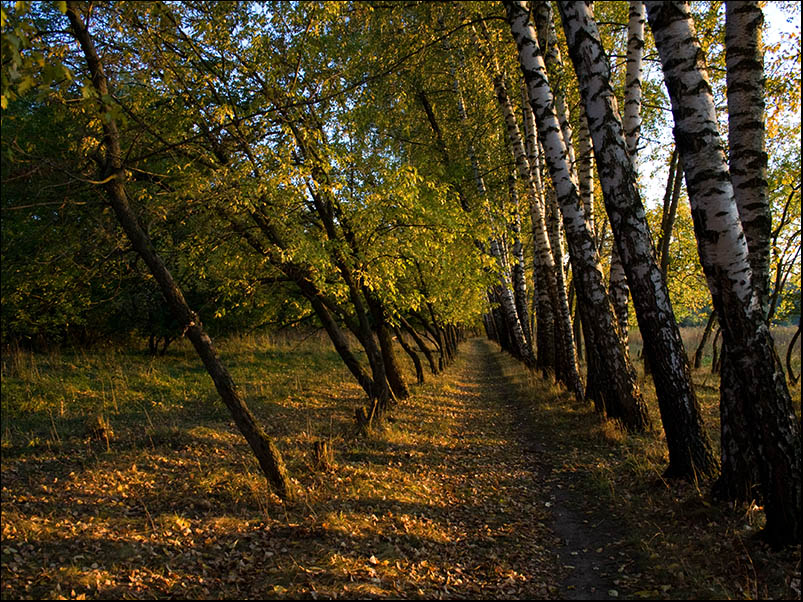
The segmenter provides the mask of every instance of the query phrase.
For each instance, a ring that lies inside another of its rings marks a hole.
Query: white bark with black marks
[[[763,23],[763,15],[758,2],[751,1],[726,2],[726,68],[729,134],[729,167],[738,211],[747,242],[749,260],[752,270],[752,281],[764,314],[768,313],[769,291],[770,243],[772,223],[769,202],[767,174],[767,156],[764,140],[764,76],[761,34]]]
[[[555,109],[553,97],[534,29],[529,22],[529,12],[524,2],[504,0],[508,21],[519,51],[519,60],[528,88],[528,94],[535,118],[539,140],[542,146],[562,215],[578,297],[586,306],[597,345],[610,377],[605,386],[605,407],[611,416],[619,419],[631,429],[644,429],[650,424],[643,400],[636,384],[635,371],[625,355],[623,344],[615,326],[615,318],[605,286],[593,234],[587,223],[569,161],[567,148]]]
[[[753,290],[746,240],[739,217],[722,140],[717,129],[715,107],[703,60],[703,52],[697,41],[688,3],[648,1],[646,5],[649,21],[660,57],[673,109],[676,143],[685,172],[700,257],[722,328],[728,361],[721,383],[722,401],[733,399],[740,405],[731,425],[727,415],[722,428],[740,429],[750,454],[746,458],[758,472],[767,520],[764,534],[773,545],[799,544],[802,535],[800,510],[802,497],[800,425],[795,415],[788,389],[760,303],[758,291]]]
[[[698,403],[693,390],[688,361],[672,308],[664,276],[656,262],[650,233],[637,185],[635,167],[629,151],[611,80],[610,69],[590,7],[585,2],[558,2],[571,58],[578,76],[581,94],[598,162],[603,197],[623,266],[626,271],[647,356],[651,367],[670,456],[667,475],[694,478],[697,474],[710,475],[715,472],[717,463],[703,425]]]

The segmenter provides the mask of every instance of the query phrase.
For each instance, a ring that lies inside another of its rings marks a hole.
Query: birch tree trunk
[[[799,543],[801,538],[801,451],[800,428],[760,302],[760,291],[753,290],[747,244],[738,213],[723,143],[718,131],[713,97],[703,62],[703,52],[698,44],[688,4],[684,2],[664,2],[648,1],[648,16],[662,64],[675,122],[675,138],[684,169],[700,257],[733,367],[721,380],[721,400],[730,396],[745,403],[740,404],[747,427],[745,435],[752,455],[746,460],[757,465],[767,520],[764,535],[774,546]],[[722,424],[723,430],[741,426],[727,421]]]
[[[103,65],[96,51],[94,42],[75,3],[68,1],[66,13],[74,36],[80,45],[90,72],[93,86],[97,92],[104,133],[103,146],[106,152],[103,179],[108,199],[118,220],[134,248],[149,268],[175,317],[192,343],[238,428],[249,444],[270,484],[281,497],[288,498],[292,493],[284,462],[277,447],[260,426],[240,395],[237,387],[217,353],[197,314],[189,307],[181,291],[131,209],[125,189],[121,145],[116,122],[106,101],[110,92]]]
[[[718,466],[710,441],[705,432],[697,400],[693,390],[689,364],[672,308],[664,276],[655,259],[654,250],[644,209],[638,192],[634,162],[628,150],[624,127],[619,117],[616,99],[610,80],[610,69],[590,7],[587,3],[560,1],[558,5],[562,18],[570,55],[575,67],[598,162],[603,196],[617,247],[625,269],[654,382],[669,452],[669,465],[666,476],[694,478],[698,475],[712,476]]]
[[[539,366],[545,374],[550,371],[555,372],[558,330],[556,326],[556,313],[550,299],[547,282],[548,269],[536,247],[533,256],[533,277],[536,299],[535,317],[536,321],[536,346]],[[522,108],[525,136],[525,145],[530,172],[535,190],[535,196],[528,195],[533,240],[536,245],[544,225],[544,187],[542,181],[535,121],[526,91],[526,82],[522,81]],[[568,304],[565,282],[557,282],[559,297],[565,297]]]
[[[588,127],[586,116],[581,112],[579,119],[579,127],[577,131],[578,149],[576,161],[579,191],[583,206],[592,231],[596,231],[594,215],[593,176],[594,159],[592,142]]]
[[[618,334],[613,313],[600,266],[593,233],[588,226],[568,159],[568,152],[554,107],[554,101],[534,29],[529,23],[529,12],[524,2],[504,0],[508,21],[518,48],[520,64],[528,87],[528,93],[536,122],[539,140],[543,148],[562,215],[578,297],[585,305],[598,350],[605,363],[609,379],[600,385],[604,391],[604,404],[609,416],[619,419],[630,429],[642,430],[650,426],[647,411],[636,382],[635,371],[625,355],[623,344]]]
[[[529,368],[535,368],[536,363],[532,348],[528,346],[522,325],[519,319],[513,295],[509,285],[504,275],[505,260],[498,240],[491,240],[489,246],[491,253],[498,261],[500,272],[500,284],[498,295],[499,300],[511,343],[511,351],[525,363]],[[473,145],[471,143],[468,148],[476,187],[480,197],[487,200],[487,192]],[[452,73],[453,83],[458,101],[458,111],[462,120],[465,124],[468,120],[457,76],[453,68]]]
[[[757,295],[762,314],[767,319],[769,309],[769,272],[771,225],[767,185],[767,156],[764,150],[764,64],[761,46],[761,31],[763,16],[757,2],[746,1],[726,3],[725,40],[725,57],[728,91],[728,161],[734,195],[747,242],[747,252],[752,274],[753,293]],[[742,408],[748,400],[735,397],[740,392],[733,388],[725,388],[720,403],[720,423],[730,425],[722,430],[722,471],[715,488],[717,496],[725,499],[743,501],[753,499],[760,479],[757,468],[757,459],[753,458],[745,432],[750,426]],[[726,340],[722,347],[721,379],[733,380],[735,367],[730,354],[730,347]]]
[[[584,185],[593,186],[592,181],[581,181],[578,162],[572,145],[573,135],[569,112],[563,91],[566,75],[561,55],[550,2],[538,0],[532,3],[532,11],[535,15],[537,27],[537,40],[540,47],[544,48],[543,57],[553,92],[555,111],[566,148],[566,158],[571,174],[578,185],[585,213],[587,203],[591,204],[591,196],[584,196]],[[605,383],[607,376],[604,368],[606,361],[600,356],[600,348],[596,345],[587,343],[594,340],[594,335],[585,327],[588,323],[588,315],[595,313],[593,308],[587,309],[583,306],[585,300],[580,294],[577,298],[578,311],[586,338],[587,377],[586,396],[593,400],[598,411],[604,411],[604,387],[596,386]],[[620,282],[624,287],[625,300],[624,305],[609,291],[609,295],[615,311],[622,306],[626,311],[626,283],[623,275]],[[593,212],[584,214],[589,227],[594,234],[594,243],[598,251],[601,247],[598,237],[594,231]],[[628,355],[627,337],[617,333],[623,341],[623,348],[626,358]],[[578,140],[578,146],[585,144],[591,145],[587,132],[585,136]],[[560,239],[560,235],[550,230],[552,236]],[[583,176],[592,175],[586,171]],[[558,277],[566,277],[561,272]],[[556,340],[558,347],[561,340]]]
[[[529,350],[533,352],[533,341],[530,329],[530,319],[527,298],[527,293],[523,247],[521,240],[521,227],[520,206],[516,183],[516,174],[512,171],[508,177],[508,185],[512,208],[512,221],[511,228],[513,236],[513,264],[510,269],[517,312]]]
[[[642,85],[642,54],[644,43],[643,33],[644,29],[645,15],[643,2],[639,0],[630,0],[629,5],[628,36],[625,83],[625,101],[622,119],[627,149],[635,165],[636,164],[641,121],[640,117]],[[613,244],[611,253],[610,288],[618,322],[625,340],[629,338],[628,311],[629,282],[616,244]]]
[[[629,306],[628,301],[630,294],[627,282],[625,270],[615,240],[611,252],[609,280],[609,286],[610,294],[616,317],[616,324],[621,336],[625,342],[625,349],[629,354],[629,346],[627,342],[629,341]]]
[[[767,173],[767,156],[764,149],[764,95],[763,54],[761,46],[761,30],[764,17],[756,1],[726,2],[726,69],[729,128],[729,167],[735,199],[747,243],[748,259],[752,273],[752,286],[765,320],[769,310],[769,276],[771,220],[768,196]],[[748,418],[744,413],[744,406],[749,400],[733,397],[740,391],[727,387],[720,403],[720,422],[730,427],[721,431],[722,471],[714,491],[719,497],[732,500],[746,501],[754,497],[760,478],[745,432],[750,427]],[[735,367],[730,354],[730,347],[725,340],[722,350],[721,378],[732,380]]]
[[[558,271],[562,272],[562,268],[556,264],[554,242],[548,234],[536,183],[518,125],[506,85],[495,56],[491,55],[488,59],[498,104],[506,126],[507,140],[517,168],[519,177],[525,182],[530,206],[535,215],[535,252],[538,257],[538,267],[543,273],[553,315],[559,316],[557,339],[560,343],[556,366],[561,365],[562,371],[555,372],[579,400],[583,398],[583,388],[578,370],[569,310],[564,286],[562,294],[559,288],[557,276]]]
[[[769,202],[767,172],[767,155],[764,142],[764,77],[762,39],[763,15],[758,2],[751,0],[726,2],[726,72],[729,130],[729,169],[740,220],[747,240],[748,256],[752,271],[752,284],[765,316],[768,312],[769,293],[770,243],[772,223]]]

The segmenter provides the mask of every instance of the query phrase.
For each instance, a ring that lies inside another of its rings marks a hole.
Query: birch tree
[[[593,234],[588,225],[568,159],[568,151],[556,113],[552,93],[535,31],[529,22],[529,12],[525,3],[504,0],[508,22],[518,49],[519,60],[528,88],[528,93],[536,122],[539,140],[542,145],[562,216],[572,264],[573,276],[578,297],[586,306],[590,324],[601,357],[605,361],[609,379],[600,385],[603,389],[605,409],[611,417],[618,418],[631,429],[641,430],[648,427],[649,421],[645,405],[635,380],[635,372],[627,357],[615,323],[615,319],[603,278]]]
[[[767,180],[767,156],[764,146],[764,80],[761,41],[763,14],[756,1],[726,2],[725,48],[728,113],[728,165],[740,221],[745,234],[753,290],[766,320],[769,314],[769,282],[771,219]],[[724,387],[720,407],[721,425],[729,425],[721,431],[722,471],[715,490],[720,497],[744,501],[755,496],[760,477],[746,434],[751,426],[743,408],[750,400],[734,397],[740,391]],[[733,380],[735,367],[726,338],[723,342],[721,372],[723,379]]]
[[[734,367],[721,379],[721,403],[728,398],[746,400],[741,406],[746,418],[746,442],[751,453],[747,460],[757,466],[767,519],[764,534],[773,545],[795,544],[801,540],[801,450],[800,427],[795,415],[787,386],[760,303],[760,292],[753,287],[748,248],[735,197],[724,144],[718,130],[712,93],[687,2],[648,2],[648,18],[660,57],[674,117],[676,143],[684,169],[700,258]],[[724,422],[721,429],[734,428],[733,424]]]
[[[504,75],[500,69],[496,57],[492,54],[484,54],[493,82],[496,97],[506,128],[506,137],[520,179],[524,182],[534,222],[535,250],[537,260],[536,269],[542,271],[550,301],[552,314],[559,317],[556,335],[560,340],[558,365],[563,369],[556,374],[574,393],[579,400],[583,398],[583,386],[579,375],[568,303],[565,287],[562,276],[562,267],[556,263],[554,250],[560,243],[548,234],[538,188],[514,111],[512,102],[508,93]],[[531,119],[525,118],[525,123],[532,123]]]
[[[642,66],[642,55],[644,43],[643,37],[645,18],[644,3],[639,0],[630,0],[629,5],[625,83],[625,99],[622,119],[628,152],[635,164],[637,158],[638,144],[641,121]],[[611,253],[610,284],[612,298],[623,337],[628,338],[628,298],[630,294],[624,266],[616,244],[614,244]]]
[[[655,259],[653,244],[637,185],[633,155],[625,133],[634,131],[623,126],[610,79],[610,70],[590,5],[582,2],[558,2],[571,58],[578,76],[582,98],[592,137],[606,209],[622,263],[627,275],[646,352],[653,376],[668,447],[670,464],[666,471],[667,476],[694,478],[697,474],[709,476],[715,472],[717,463],[709,440],[704,430],[699,408],[693,389],[688,361],[672,308],[664,276]]]

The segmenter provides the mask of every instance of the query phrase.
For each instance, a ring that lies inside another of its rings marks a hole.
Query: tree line
[[[652,427],[627,344],[629,312],[635,315],[656,393],[669,454],[668,478],[716,477],[716,496],[737,502],[760,496],[766,506],[768,539],[778,545],[800,541],[800,428],[769,329],[770,318],[788,302],[783,290],[799,280],[799,144],[788,147],[788,134],[800,125],[783,113],[765,112],[767,94],[790,95],[783,61],[765,78],[761,9],[757,2],[727,2],[723,19],[714,4],[695,11],[685,2],[505,2],[497,3],[315,2],[297,3],[21,3],[3,8],[3,307],[3,342],[62,330],[67,320],[101,316],[112,330],[130,331],[138,316],[154,350],[179,335],[188,337],[270,482],[281,496],[293,495],[280,453],[253,416],[212,342],[206,322],[221,330],[306,321],[322,328],[368,400],[354,418],[367,429],[394,403],[410,395],[398,352],[410,357],[419,382],[450,364],[465,330],[477,324],[512,355],[635,432]],[[691,280],[703,287],[722,332],[720,458],[705,433],[675,312],[670,247],[684,218],[693,229],[699,268]],[[672,116],[674,140],[664,201],[652,209],[644,204],[637,170],[664,112]],[[711,77],[697,29],[702,26],[720,31],[724,66]]]

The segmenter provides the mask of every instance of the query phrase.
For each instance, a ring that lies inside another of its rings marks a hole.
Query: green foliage
[[[445,323],[474,323],[486,307],[484,290],[494,280],[492,260],[479,249],[493,232],[508,232],[512,218],[505,186],[510,160],[487,72],[473,38],[472,27],[481,17],[499,17],[501,7],[481,2],[460,4],[278,3],[108,3],[93,5],[90,29],[100,46],[112,89],[101,110],[77,45],[62,33],[67,26],[64,3],[4,3],[2,16],[3,186],[2,328],[4,340],[46,338],[55,340],[83,332],[88,339],[117,335],[170,336],[176,329],[143,265],[134,258],[104,201],[98,182],[103,122],[116,121],[123,145],[127,193],[142,225],[207,326],[218,332],[313,320],[310,307],[282,269],[283,262],[303,267],[343,321],[355,315],[337,262],[340,257],[393,314],[420,311]],[[681,203],[673,239],[670,288],[678,318],[695,314],[707,302],[685,204]],[[773,112],[768,130],[775,206],[782,212],[799,168],[799,126],[790,116],[797,105],[790,103],[789,111]],[[786,316],[800,278],[792,243],[799,220],[799,196],[793,197],[776,243],[776,265],[786,269],[777,316]],[[768,49],[768,106],[779,106],[778,97],[799,98],[799,83],[788,75],[797,69],[789,37]],[[601,3],[596,8],[617,81],[623,83],[627,2]],[[662,83],[651,73],[644,82],[643,139],[658,139],[668,122]],[[516,105],[519,68],[502,20],[491,18],[485,24]],[[714,3],[697,9],[700,30],[713,33],[708,49],[715,63],[721,30],[721,5]],[[324,193],[339,213],[333,237],[327,235],[311,192]],[[487,204],[476,192],[468,149],[473,147],[488,190]],[[267,239],[251,217],[255,211],[269,219],[277,239]],[[573,77],[563,86],[574,118],[580,109]],[[260,241],[264,254],[249,243],[242,229]],[[525,227],[525,247],[530,255],[532,243]],[[647,58],[653,51],[651,36],[646,36]],[[605,214],[598,206],[598,231]],[[462,101],[467,119],[457,109]]]

